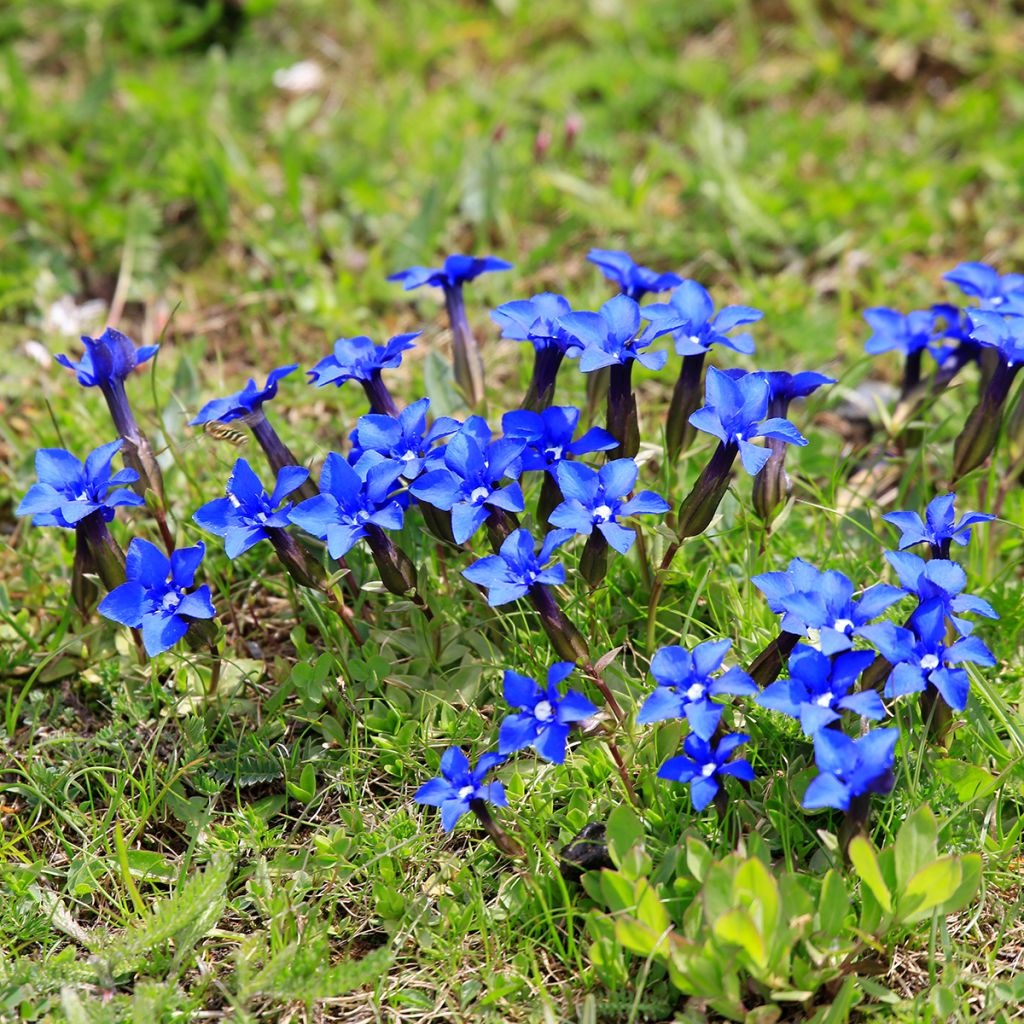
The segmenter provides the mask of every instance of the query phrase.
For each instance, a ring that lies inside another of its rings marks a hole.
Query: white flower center
[[[491,493],[489,489],[480,485],[472,491],[470,498],[474,504],[478,504],[484,501]]]
[[[995,296],[991,298],[990,302],[993,307],[998,306],[1002,304],[1004,300],[1001,296]]]
[[[545,700],[537,703],[533,712],[534,716],[538,721],[545,722],[551,719],[553,715],[553,708],[549,701]]]
[[[410,450],[403,453],[400,457],[401,461],[407,462],[411,461],[416,458],[416,454]]]
[[[850,620],[846,618],[842,618],[835,620],[833,627],[837,632],[846,633],[854,628],[854,623]]]
[[[701,344],[701,339],[699,335],[695,334],[691,334],[688,340],[692,343],[696,345]]]
[[[737,443],[746,441],[746,437],[745,433],[741,432],[737,432],[735,435],[735,439]]]
[[[814,701],[815,704],[820,707],[827,708],[831,706],[833,696],[831,692],[826,692],[817,697]]]
[[[256,514],[256,520],[261,523],[265,524],[268,519],[267,513],[261,511]]]
[[[83,488],[76,496],[74,500],[79,501],[90,502],[90,497],[87,491]]]
[[[716,773],[717,768],[717,764],[713,762],[705,763],[701,770],[701,775],[706,778]]]
[[[924,655],[919,662],[921,669],[927,671],[931,671],[939,667],[940,663],[938,656],[932,653]]]
[[[688,701],[696,701],[702,698],[705,693],[705,685],[698,683],[694,683],[687,689],[685,694]]]
[[[460,800],[464,800],[470,797],[475,791],[475,786],[470,784],[462,787],[458,790],[458,797]]]
[[[557,446],[549,447],[546,452],[547,456],[550,461],[557,461],[563,458],[564,447],[559,445]]]
[[[359,510],[355,515],[354,519],[357,524],[361,524],[366,522],[369,518],[369,513],[364,510]]]
[[[237,509],[241,507],[241,503],[235,495],[231,493],[227,493],[227,497],[233,508]]]
[[[594,509],[594,518],[595,522],[607,522],[612,516],[612,510],[610,506],[606,504],[601,504]]]
[[[162,608],[166,611],[172,611],[177,608],[180,603],[182,595],[175,591],[169,591],[164,597],[162,601]]]

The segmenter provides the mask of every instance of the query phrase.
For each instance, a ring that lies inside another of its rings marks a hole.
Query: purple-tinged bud
[[[275,478],[285,467],[300,466],[300,462],[280,438],[276,431],[261,408],[240,418],[248,425],[264,453]],[[313,497],[320,492],[310,477],[296,490],[298,497],[304,499]]]
[[[764,688],[776,680],[801,637],[797,634],[782,631],[764,649],[747,668],[747,673],[759,687]]]
[[[540,617],[541,623],[557,653],[562,659],[585,664],[589,662],[589,650],[585,639],[576,627],[568,619],[548,587],[542,584],[536,584],[529,589],[529,596]]]
[[[126,582],[126,557],[111,535],[104,519],[102,511],[95,511],[84,517],[76,526],[76,536],[80,539],[84,538],[95,570],[108,591]]]
[[[391,593],[401,596],[415,595],[417,586],[417,574],[415,566],[406,554],[396,546],[379,526],[366,525],[366,540],[384,585]]]
[[[461,388],[469,407],[476,408],[484,397],[484,371],[476,340],[469,325],[466,313],[462,287],[460,283],[444,286],[444,293],[452,335],[453,353],[453,371],[455,382]]]
[[[953,480],[956,481],[983,463],[995,449],[1002,424],[1004,409],[1010,389],[1017,374],[1024,363],[1011,364],[1002,358],[995,368],[978,404],[970,414],[962,431],[957,437],[954,447]]]
[[[579,569],[581,574],[591,588],[595,588],[605,581],[607,573],[609,543],[600,530],[594,529],[588,537],[582,552],[579,565]]]
[[[619,447],[609,452],[608,459],[634,458],[639,450],[639,430],[637,404],[632,388],[631,379],[633,360],[622,363],[615,363],[609,369],[606,430],[621,443]]]
[[[528,411],[541,412],[552,404],[555,392],[557,376],[565,355],[564,349],[553,346],[536,350],[533,371],[530,384],[522,403],[521,408]]]
[[[753,504],[756,515],[767,525],[771,523],[780,508],[788,498],[792,489],[791,483],[785,468],[786,444],[779,439],[769,438],[767,444],[772,453],[765,465],[755,476],[753,486]]]
[[[682,451],[688,447],[696,433],[695,429],[689,422],[690,416],[701,406],[703,398],[702,376],[706,353],[684,356],[679,376],[674,387],[666,422],[666,456],[670,465],[674,465]]]
[[[701,534],[710,524],[729,486],[731,469],[739,452],[737,444],[720,442],[689,494],[683,500],[678,511],[676,531],[680,540]]]

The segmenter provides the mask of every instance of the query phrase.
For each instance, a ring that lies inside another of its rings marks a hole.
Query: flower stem
[[[98,511],[89,514],[79,522],[80,536],[84,537],[95,568],[108,592],[126,581],[126,561],[124,553],[113,539],[103,518],[102,512]]]
[[[260,446],[275,477],[287,466],[298,466],[302,465],[280,437],[261,409],[243,417],[243,421],[248,425]],[[320,491],[310,477],[296,491],[299,498],[306,499],[316,496]]]
[[[544,584],[535,584],[529,588],[529,596],[539,615],[543,626],[558,654],[566,660],[585,664],[589,663],[589,651],[587,643],[579,631],[569,620],[558,604],[554,596]]]
[[[632,780],[616,743],[613,737],[607,737],[606,742],[621,778],[628,798],[634,806],[640,807],[641,805]]]
[[[386,415],[397,418],[398,410],[393,398],[383,380],[379,370],[373,370],[369,379],[360,382],[369,401],[372,413]]]
[[[762,688],[775,681],[779,676],[786,661],[800,639],[800,635],[782,631],[768,644],[749,666],[747,670],[748,675]]]
[[[666,454],[669,465],[675,465],[682,451],[689,446],[696,431],[689,423],[689,417],[700,405],[702,394],[701,382],[706,353],[683,357],[680,372],[673,390],[672,398],[666,420]]]
[[[466,314],[462,286],[458,284],[444,288],[447,312],[452,333],[453,355],[453,372],[456,383],[462,390],[468,405],[474,409],[482,402],[484,395],[484,379],[483,366],[476,340],[471,331]]]
[[[480,799],[472,799],[470,803],[470,809],[493,841],[500,852],[511,858],[518,859],[525,856],[525,852],[522,846],[502,829],[492,816],[484,801]]]
[[[522,409],[539,413],[551,405],[554,397],[558,372],[565,353],[555,345],[550,345],[535,351],[534,367],[530,384],[521,405]]]
[[[636,401],[632,389],[631,379],[633,360],[610,366],[608,387],[606,428],[620,442],[619,447],[609,452],[608,459],[633,458],[639,450],[639,431]]]

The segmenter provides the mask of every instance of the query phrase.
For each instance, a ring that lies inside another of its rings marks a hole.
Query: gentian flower
[[[758,692],[753,680],[735,665],[715,679],[711,675],[719,670],[732,643],[730,639],[699,643],[691,653],[680,646],[668,646],[657,651],[651,663],[651,671],[658,685],[648,697],[637,715],[637,724],[646,724],[671,718],[686,717],[694,734],[706,740],[711,738],[721,719],[722,706],[711,702],[711,698],[726,695],[752,696]]]
[[[836,383],[835,379],[816,372],[805,371],[794,374],[784,371],[766,371],[761,374],[767,381],[769,386],[769,416],[787,416],[790,403],[797,398],[807,397],[819,388]]]
[[[747,734],[733,734],[724,736],[713,749],[708,740],[692,732],[684,739],[683,747],[685,754],[671,758],[662,765],[657,774],[661,779],[690,784],[690,794],[694,809],[699,812],[704,810],[718,794],[720,786],[719,777],[729,775],[747,781],[752,781],[756,775],[746,759],[729,760],[736,748],[750,740]]]
[[[491,313],[492,320],[502,328],[502,337],[511,340],[532,342],[535,352],[534,364],[530,387],[522,404],[523,409],[539,412],[548,407],[553,399],[558,371],[568,349],[579,348],[579,342],[558,324],[558,319],[572,310],[565,297],[551,293],[541,293],[527,300],[514,300],[501,305]]]
[[[622,251],[595,249],[589,252],[587,259],[598,267],[607,279],[619,284],[622,294],[638,301],[648,294],[665,291],[682,283],[683,279],[673,273],[658,273],[646,267],[638,265],[628,253]]]
[[[966,708],[970,685],[967,671],[952,667],[967,662],[992,668],[997,663],[990,650],[976,637],[967,636],[947,647],[945,616],[941,601],[933,600],[919,608],[911,618],[912,630],[899,627],[889,621],[866,629],[865,635],[879,650],[893,668],[887,680],[884,693],[889,698],[924,691],[930,686],[935,688],[949,707],[960,713]]]
[[[943,559],[932,559],[927,562],[918,556],[905,551],[897,552],[886,551],[885,557],[896,571],[902,586],[915,594],[922,605],[934,600],[939,601],[946,615],[962,637],[973,633],[974,623],[960,617],[960,613],[971,613],[994,619],[1000,618],[989,603],[974,595],[961,593],[967,582],[966,572],[958,563]]]
[[[948,338],[958,339],[962,336],[960,311],[954,306],[938,304],[926,310],[917,310],[904,314],[891,308],[877,307],[865,310],[863,315],[873,332],[865,344],[865,351],[871,355],[894,351],[902,352],[908,360],[917,355],[917,376],[919,380],[920,354],[926,351],[939,365],[948,357],[950,350],[944,343]],[[904,395],[910,389],[904,384]],[[915,379],[910,387],[917,384]]]
[[[175,550],[169,559],[155,545],[135,537],[129,546],[127,554],[127,581],[107,594],[97,609],[102,616],[132,628],[141,628],[143,644],[147,653],[152,656],[168,650],[184,637],[193,619],[212,619],[215,614],[209,587],[204,584],[190,594],[186,592],[193,586],[195,574],[205,554],[205,544]]]
[[[895,728],[874,729],[855,741],[838,730],[821,729],[814,736],[815,759],[820,773],[808,786],[803,799],[803,808],[810,809],[829,807],[849,811],[854,799],[874,793],[886,794],[891,790],[894,782],[893,767],[895,747],[900,731]]]
[[[870,689],[850,695],[850,690],[859,676],[875,659],[872,651],[849,651],[830,658],[809,646],[797,645],[789,660],[789,679],[773,683],[756,696],[755,703],[799,720],[805,735],[812,736],[821,728],[839,719],[841,712],[848,711],[864,718],[879,720],[885,716],[885,709],[877,692]]]
[[[503,478],[519,476],[518,460],[526,444],[518,438],[502,438],[492,441],[492,432],[482,417],[470,417],[444,448],[444,467],[427,472],[411,484],[410,491],[416,498],[442,510],[451,512],[452,529],[455,541],[460,544],[469,539],[489,517],[494,509],[513,513],[524,511],[523,491],[515,481],[504,487],[499,486]]]
[[[673,464],[693,433],[689,420],[700,404],[702,376],[705,358],[712,345],[722,345],[740,353],[753,354],[755,345],[747,331],[730,337],[729,332],[740,326],[758,321],[764,313],[750,307],[727,306],[716,314],[713,300],[705,288],[694,280],[684,280],[672,294],[669,303],[644,306],[641,313],[651,322],[647,332],[656,331],[665,323],[673,325],[671,331],[677,353],[684,357],[666,420],[666,449],[668,458]]]
[[[370,413],[359,418],[351,437],[354,447],[352,461],[358,461],[364,452],[372,451],[401,464],[401,477],[406,480],[414,480],[427,469],[434,468],[443,462],[444,448],[435,446],[436,442],[456,432],[460,426],[457,420],[445,416],[439,417],[428,428],[425,422],[430,400],[424,397],[402,410],[396,417]]]
[[[441,776],[424,783],[416,792],[414,799],[417,803],[440,808],[442,827],[445,832],[450,832],[461,817],[472,809],[471,802],[478,801],[489,803],[497,807],[507,807],[507,799],[501,782],[484,783],[484,779],[490,770],[505,760],[501,754],[490,752],[481,756],[475,769],[471,769],[469,761],[459,748],[453,747],[447,750],[441,759]]]
[[[299,367],[297,363],[271,370],[265,386],[261,389],[251,377],[243,389],[225,397],[212,400],[206,403],[197,416],[190,421],[191,425],[199,425],[214,421],[227,422],[245,418],[261,410],[263,404],[276,396],[278,389],[278,382]]]
[[[898,549],[902,550],[920,543],[929,543],[933,558],[948,559],[951,541],[963,547],[969,543],[973,526],[993,520],[995,516],[979,512],[967,512],[957,521],[955,513],[955,493],[934,498],[927,506],[924,521],[918,513],[911,511],[898,511],[883,515],[883,519],[897,527],[902,532]]]
[[[603,428],[591,427],[577,440],[572,440],[581,414],[576,406],[553,406],[538,412],[519,410],[505,413],[502,418],[502,429],[505,437],[522,439],[526,444],[521,457],[522,471],[548,471],[552,473],[563,460],[597,452],[607,451],[618,445],[616,439]]]
[[[464,306],[463,285],[484,273],[511,269],[511,264],[492,256],[477,258],[461,255],[449,255],[441,268],[412,267],[391,275],[388,280],[401,282],[407,291],[427,284],[443,288],[453,339],[453,365],[455,381],[462,389],[470,405],[475,407],[483,397],[483,368],[476,342],[469,325]]]
[[[1001,275],[992,266],[978,262],[963,262],[951,271],[943,275],[944,279],[957,285],[965,295],[977,299],[981,308],[1001,312],[1024,312],[1024,275],[1018,274]]]
[[[125,380],[138,366],[152,358],[160,346],[142,346],[137,349],[128,337],[109,326],[97,340],[83,335],[81,339],[86,350],[81,360],[75,362],[65,355],[57,355],[57,361],[75,372],[78,382],[85,387],[100,387],[116,429],[127,445],[124,456],[129,465],[138,472],[136,492],[142,496],[150,488],[163,500],[162,476],[148,439],[139,426],[129,403],[125,387]]]
[[[393,399],[382,379],[382,370],[398,367],[402,361],[402,352],[414,347],[413,340],[422,332],[413,332],[394,336],[384,345],[375,345],[369,337],[339,338],[334,344],[334,352],[322,359],[306,373],[318,388],[332,383],[339,387],[348,380],[358,380],[369,398],[372,413],[397,416],[398,412]]]
[[[533,679],[511,671],[505,671],[503,686],[505,699],[510,706],[521,709],[518,713],[507,716],[501,724],[499,732],[499,754],[506,755],[532,745],[543,759],[556,764],[563,764],[566,756],[566,745],[571,723],[582,721],[596,714],[598,710],[584,695],[571,689],[563,697],[557,688],[575,669],[573,662],[557,662],[549,668],[546,687],[541,687]]]
[[[565,568],[560,564],[549,565],[553,552],[573,535],[572,530],[553,530],[545,537],[539,552],[535,552],[535,540],[527,529],[518,529],[509,535],[502,544],[498,554],[481,558],[461,572],[464,577],[488,590],[488,605],[495,607],[527,596],[531,589],[543,585],[559,585],[565,582]]]

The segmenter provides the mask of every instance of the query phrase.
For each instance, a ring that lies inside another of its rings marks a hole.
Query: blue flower
[[[956,284],[965,295],[977,299],[982,308],[999,311],[1024,312],[1024,275],[1016,274],[1001,275],[992,266],[978,262],[965,262],[960,264],[953,270],[943,275],[944,279]]]
[[[331,451],[326,458],[320,480],[321,493],[300,503],[289,514],[290,521],[314,536],[326,541],[330,555],[334,559],[342,557],[373,528],[399,530],[404,522],[402,505],[392,495],[393,486],[401,473],[401,465],[368,452],[353,468],[339,455]]]
[[[214,421],[229,422],[257,412],[265,402],[274,398],[277,394],[279,381],[297,369],[297,363],[274,369],[270,372],[265,387],[259,388],[254,380],[250,379],[242,390],[222,398],[212,400],[205,404],[197,416],[191,421],[191,425],[198,425]]]
[[[600,451],[607,451],[617,446],[618,442],[607,430],[593,426],[577,440],[572,440],[580,417],[580,409],[574,406],[552,406],[539,413],[525,410],[518,410],[506,413],[502,418],[502,429],[505,437],[522,439],[527,444],[521,455],[522,471],[554,470],[564,459]]]
[[[871,689],[850,695],[849,690],[863,671],[873,662],[875,656],[873,651],[849,651],[830,658],[818,651],[805,645],[797,645],[788,662],[790,678],[769,685],[755,699],[755,703],[799,720],[805,735],[812,736],[821,728],[839,719],[843,710],[865,718],[879,720],[885,716],[885,709],[877,692]]]
[[[835,379],[819,373],[807,371],[794,374],[784,371],[763,371],[762,376],[767,380],[770,392],[769,411],[773,416],[785,416],[792,400],[809,396],[820,387],[837,383]]]
[[[707,372],[706,385],[706,405],[692,414],[688,421],[695,427],[716,437],[725,445],[737,445],[744,468],[753,475],[760,471],[771,455],[769,449],[751,443],[751,439],[758,437],[774,438],[789,444],[805,446],[808,442],[787,419],[779,417],[766,418],[770,397],[769,383],[761,376],[749,373],[735,380],[728,374],[711,366]]]
[[[862,635],[863,627],[907,594],[903,589],[880,583],[866,589],[858,601],[853,599],[855,588],[849,578],[837,570],[828,570],[819,574],[812,589],[776,595],[775,602],[783,614],[782,629],[788,633],[807,634],[811,629],[818,632],[820,648],[823,654],[830,656],[852,648],[853,638]]]
[[[726,695],[750,696],[758,692],[757,686],[745,672],[734,666],[717,678],[711,676],[719,670],[732,642],[727,640],[705,642],[696,646],[692,653],[679,646],[664,647],[657,652],[651,662],[651,671],[658,685],[648,697],[637,716],[638,724],[646,724],[671,718],[686,717],[694,734],[706,740],[711,738],[721,718],[722,706],[711,703],[711,698]]]
[[[660,370],[667,362],[667,353],[643,351],[655,337],[671,330],[670,321],[665,321],[661,328],[649,334],[638,337],[642,311],[635,300],[624,295],[618,295],[604,303],[598,312],[585,311],[568,313],[559,319],[558,324],[572,337],[576,339],[582,348],[579,358],[581,372],[590,372],[618,364],[624,365],[634,360],[651,370]]]
[[[934,498],[927,506],[924,521],[918,513],[910,511],[899,511],[886,514],[881,517],[901,530],[900,550],[922,543],[929,543],[936,558],[947,558],[951,541],[963,547],[969,544],[972,526],[993,520],[995,516],[979,512],[967,512],[957,521],[955,513],[955,493]]]
[[[847,811],[853,798],[873,793],[884,794],[890,792],[894,781],[892,769],[899,730],[895,728],[874,729],[855,741],[838,730],[821,729],[814,736],[815,759],[820,773],[808,786],[803,799],[803,807],[808,810],[829,807]]]
[[[606,278],[618,284],[623,294],[637,301],[647,294],[665,291],[682,283],[683,279],[673,273],[658,273],[646,267],[638,265],[628,253],[622,251],[595,249],[589,252],[587,259],[598,267]]]
[[[306,371],[312,383],[319,387],[332,383],[339,387],[348,380],[353,379],[362,382],[369,382],[384,369],[395,368],[401,364],[403,352],[414,347],[413,340],[422,332],[414,332],[394,336],[384,345],[377,345],[367,336],[336,339],[333,353],[323,358],[311,369]]]
[[[135,368],[150,359],[159,349],[159,345],[135,347],[130,338],[109,326],[97,340],[84,335],[81,339],[86,350],[82,358],[76,362],[62,354],[56,356],[56,361],[75,372],[79,384],[85,387],[104,386],[125,380]]]
[[[406,291],[426,285],[430,285],[447,289],[457,287],[487,272],[500,271],[512,269],[512,264],[492,256],[479,258],[454,254],[446,258],[441,268],[431,268],[420,266],[414,266],[390,275],[387,280],[402,283]]]
[[[878,354],[890,351],[899,351],[908,356],[927,350],[937,363],[943,363],[952,350],[944,341],[948,339],[960,339],[963,335],[960,312],[956,307],[939,304],[925,310],[917,310],[904,314],[892,309],[881,307],[865,310],[863,315],[873,332],[864,346],[868,354]]]
[[[532,745],[543,759],[556,764],[564,763],[570,724],[593,716],[599,709],[578,691],[570,690],[562,697],[557,688],[575,669],[573,662],[557,662],[549,669],[546,687],[542,687],[532,679],[511,671],[505,671],[503,687],[505,699],[511,707],[522,709],[518,713],[507,716],[501,724],[499,732],[499,753],[505,755]]]
[[[193,515],[193,522],[214,535],[224,538],[226,555],[231,559],[236,558],[262,540],[270,537],[268,530],[285,529],[290,523],[289,514],[292,504],[285,501],[286,496],[301,486],[310,475],[307,469],[295,466],[285,467],[280,471],[273,493],[268,496],[259,478],[245,459],[240,458],[236,462],[226,488],[226,497],[214,499],[200,507]]]
[[[1003,314],[981,310],[970,312],[971,338],[982,345],[997,349],[1011,367],[1018,366],[1024,362],[1024,315],[1017,313]]]
[[[412,483],[409,490],[416,498],[438,508],[452,513],[452,530],[456,543],[462,543],[469,539],[489,517],[491,507],[511,512],[522,512],[525,506],[522,491],[518,483],[514,482],[504,487],[498,486],[503,478],[519,476],[519,458],[526,444],[522,439],[504,437],[492,442],[492,432],[482,417],[470,417],[444,448],[444,467],[427,472]]]
[[[414,800],[419,803],[440,808],[442,827],[445,832],[450,832],[461,817],[471,810],[471,801],[480,800],[498,807],[507,807],[507,799],[501,782],[484,783],[483,780],[489,771],[505,760],[501,754],[490,752],[481,756],[475,769],[471,769],[468,759],[459,748],[451,747],[442,756],[440,764],[442,775],[423,784],[416,792]]]
[[[757,309],[741,306],[727,306],[716,314],[713,300],[707,290],[696,281],[684,279],[673,293],[668,303],[646,305],[641,312],[656,331],[664,321],[672,324],[671,331],[677,354],[685,357],[706,354],[715,343],[744,354],[752,354],[755,349],[754,341],[747,331],[730,337],[729,332],[740,326],[756,322],[763,318],[763,313]]]
[[[936,689],[949,707],[958,712],[965,710],[969,692],[969,679],[966,670],[951,667],[965,662],[991,667],[997,663],[990,650],[975,636],[964,637],[947,647],[945,615],[941,600],[933,600],[920,607],[911,618],[912,629],[901,628],[890,622],[881,623],[865,630],[865,637],[874,644],[893,668],[884,688],[886,697],[896,697],[923,691],[930,685]]]
[[[794,558],[785,571],[774,571],[753,576],[751,581],[763,594],[772,612],[778,615],[785,615],[784,599],[795,593],[810,592],[817,588],[822,572],[812,565],[799,558]],[[797,620],[792,623],[795,628],[786,632],[804,633],[803,624]]]
[[[460,426],[458,421],[450,417],[440,416],[427,429],[426,418],[430,400],[423,398],[402,410],[397,417],[370,413],[359,418],[351,437],[354,448],[349,461],[356,462],[364,452],[372,451],[401,464],[403,479],[413,480],[428,468],[433,468],[444,460],[444,448],[435,446],[436,442],[456,432]]]
[[[567,333],[558,322],[560,317],[571,312],[571,306],[564,297],[551,293],[541,293],[527,300],[514,300],[500,305],[490,314],[493,321],[502,328],[501,337],[518,341],[530,341],[537,352],[555,349],[563,353],[569,349],[579,347],[581,342]]]
[[[554,550],[574,535],[572,530],[553,530],[544,537],[539,553],[535,552],[535,540],[527,529],[519,529],[512,532],[502,544],[498,555],[488,556],[478,560],[461,572],[465,578],[487,589],[489,606],[495,607],[525,597],[533,587],[541,585],[559,585],[565,582],[565,568],[560,564],[548,565]]]
[[[960,635],[966,636],[973,632],[974,624],[968,620],[959,617],[959,613],[971,613],[994,619],[1000,618],[989,603],[974,595],[961,593],[967,582],[966,572],[958,563],[943,559],[932,559],[928,561],[908,552],[896,552],[886,551],[885,557],[896,571],[902,585],[917,596],[922,605],[934,600],[938,600]]]
[[[18,516],[33,515],[33,525],[71,528],[91,513],[100,512],[105,522],[113,519],[117,506],[142,506],[145,500],[121,485],[136,482],[138,475],[135,470],[126,468],[111,474],[111,461],[124,442],[117,440],[97,448],[88,455],[84,464],[65,449],[40,449],[36,452],[35,464],[39,482],[31,486],[16,510]]]
[[[699,812],[705,809],[718,793],[720,787],[719,776],[729,775],[747,781],[752,781],[756,775],[746,759],[729,760],[736,748],[750,740],[746,734],[732,734],[723,737],[714,749],[706,739],[692,732],[683,742],[684,754],[671,758],[664,763],[657,773],[658,777],[666,780],[690,784],[690,795],[695,810]]]
[[[209,587],[205,584],[189,594],[185,592],[193,585],[195,574],[205,554],[205,544],[174,550],[169,560],[155,545],[136,537],[129,545],[126,561],[126,582],[112,590],[99,605],[98,610],[104,617],[132,628],[141,628],[144,647],[150,656],[165,652],[184,637],[192,619],[211,619],[215,614]]]
[[[595,527],[615,550],[625,554],[635,542],[636,531],[621,524],[619,519],[640,514],[663,514],[671,508],[662,497],[650,491],[642,491],[626,501],[636,482],[639,468],[633,459],[618,459],[608,463],[598,471],[578,462],[561,462],[555,469],[556,479],[565,499],[549,516],[549,523],[589,536]]]

